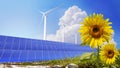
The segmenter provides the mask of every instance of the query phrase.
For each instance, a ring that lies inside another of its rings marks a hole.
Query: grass
[[[92,55],[95,53],[91,52],[87,52],[89,53],[84,53],[83,55],[71,58],[67,58],[62,60],[54,60],[41,62],[37,62],[38,63],[36,64],[36,61],[34,64],[34,62],[32,63],[22,63],[22,66],[31,65],[43,65],[51,66],[58,65],[62,66],[62,68],[65,68],[65,66],[71,63],[77,64],[79,68],[99,68],[103,68],[103,66],[100,62],[99,65],[97,62],[96,64],[96,59],[95,55]],[[100,66],[101,66],[102,67],[100,67]]]
[[[98,55],[94,52],[89,52],[85,53],[80,56],[75,57],[71,58],[68,58],[60,60],[54,60],[39,62],[31,62],[19,63],[15,63],[16,65],[25,66],[29,66],[27,65],[34,66],[41,65],[45,66],[43,65],[47,66],[45,65],[50,66],[51,66],[51,67],[55,65],[59,65],[63,67],[61,68],[65,68],[65,66],[71,63],[77,64],[78,66],[78,68],[120,68],[120,49],[118,49],[119,53],[119,55],[116,59],[116,62],[115,63],[111,65],[107,65],[107,64],[101,62],[101,60],[98,64],[96,61],[97,61],[97,56],[95,55]]]
[[[26,65],[24,66],[29,65],[47,65],[51,66],[56,65],[60,65],[64,66],[71,63],[78,64],[81,62],[80,60],[90,56],[92,53],[84,53],[83,55],[71,58],[67,58],[62,60],[53,60],[40,62],[33,62],[29,63],[31,62],[27,63],[27,62],[20,64],[22,65]]]
[[[97,57],[96,58],[96,53],[92,52],[86,52],[88,53],[84,53],[83,55],[71,58],[67,58],[62,60],[54,60],[39,62],[29,62],[21,63],[20,66],[25,66],[32,65],[30,66],[44,65],[42,66],[46,65],[44,66],[48,65],[46,66],[51,66],[51,67],[55,65],[59,65],[63,67],[61,68],[65,68],[65,66],[71,63],[77,64],[78,66],[78,68],[104,68],[102,67],[106,68],[104,67],[109,67],[109,66],[101,62],[97,63],[96,61]],[[116,59],[118,59],[114,65],[111,66],[118,68],[120,67],[119,63],[120,65],[120,56]],[[120,53],[120,50],[119,51]]]
[[[36,63],[32,62],[30,63],[26,62],[21,64],[22,65],[26,65],[24,66],[29,65],[47,65],[51,66],[56,65],[62,65],[62,66],[66,65],[70,63],[73,63],[78,64],[80,59],[80,56],[76,56],[78,57],[68,58],[61,60],[53,60],[40,62],[34,62]]]

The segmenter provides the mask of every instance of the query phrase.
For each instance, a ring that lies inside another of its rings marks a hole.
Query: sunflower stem
[[[100,58],[99,57],[100,47],[98,45],[97,52],[97,61],[99,65]]]
[[[112,68],[111,64],[110,66],[109,64],[109,68]]]

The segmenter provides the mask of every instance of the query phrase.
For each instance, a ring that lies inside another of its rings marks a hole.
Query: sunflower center
[[[92,37],[96,38],[100,38],[103,32],[101,31],[103,31],[102,28],[101,28],[97,25],[92,25],[94,26],[90,27],[90,31],[89,34],[93,36]]]
[[[109,50],[107,54],[108,59],[109,58],[112,58],[114,55],[114,51],[113,50]]]
[[[94,27],[93,30],[94,34],[95,33],[99,31],[99,28],[98,27]]]

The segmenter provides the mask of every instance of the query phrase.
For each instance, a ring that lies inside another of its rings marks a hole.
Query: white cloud
[[[87,16],[87,13],[86,12],[81,10],[80,8],[76,6],[71,6],[73,7],[69,7],[68,10],[66,10],[64,15],[60,18],[59,25],[66,24],[64,25],[70,26],[68,25],[79,24],[81,22],[83,18]]]
[[[80,39],[78,31],[79,27],[80,29],[80,24],[79,24],[83,19],[84,18],[88,15],[87,14],[86,12],[81,10],[78,6],[71,6],[73,7],[69,7],[65,12],[63,16],[59,19],[59,23],[57,24],[61,27],[56,31],[56,34],[51,34],[47,36],[47,40],[57,41],[61,42],[62,40],[63,32],[65,36],[64,39],[66,40],[64,42],[70,43],[74,43],[75,41],[75,34],[77,34],[77,39],[79,44],[80,43]],[[62,25],[64,25],[64,29],[63,26]]]

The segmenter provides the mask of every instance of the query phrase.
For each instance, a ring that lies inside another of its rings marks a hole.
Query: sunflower
[[[83,20],[84,21],[80,23],[81,25],[80,29],[79,30],[81,38],[82,43],[86,45],[89,45],[94,48],[98,48],[96,47],[99,46],[103,44],[103,42],[107,42],[106,41],[108,42],[110,39],[111,41],[111,37],[114,31],[112,30],[112,26],[109,25],[113,23],[109,22],[109,19],[108,18],[106,19],[105,20],[102,14],[94,14],[92,15],[87,17]]]
[[[115,44],[113,43],[107,43],[109,44],[105,44],[101,49],[101,50],[99,54],[100,54],[100,57],[101,61],[105,62],[106,64],[110,64],[114,63],[118,54],[118,52],[116,48],[115,49]]]

